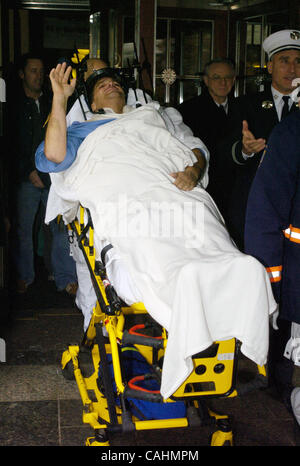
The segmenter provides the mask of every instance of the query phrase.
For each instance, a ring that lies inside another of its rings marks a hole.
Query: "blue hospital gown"
[[[114,117],[109,119],[100,120],[78,123],[80,122],[74,122],[67,130],[67,150],[65,158],[61,163],[56,163],[51,161],[46,158],[44,151],[44,141],[40,144],[36,151],[35,158],[36,167],[39,171],[47,173],[57,173],[65,170],[71,166],[75,159],[77,154],[78,149],[81,144],[86,137],[93,131],[98,127],[103,124],[110,122],[114,120]]]

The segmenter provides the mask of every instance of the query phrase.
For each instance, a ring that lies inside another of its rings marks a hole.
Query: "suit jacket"
[[[253,181],[248,200],[245,228],[245,252],[255,257],[265,266],[270,277],[275,299],[280,305],[280,317],[300,324],[300,244],[299,240],[300,222],[300,112],[298,111],[285,118],[276,127],[270,136],[267,151]]]
[[[46,129],[45,124],[51,108],[51,96],[44,92],[39,99],[39,112],[34,100],[26,96],[22,88],[8,99],[8,120],[9,124],[8,135],[12,150],[15,156],[11,158],[11,174],[15,182],[19,182],[28,181],[28,177],[31,172],[36,169],[35,164],[35,150],[44,138]],[[48,174],[39,173],[39,175],[46,187],[50,187],[50,178]]]
[[[223,213],[226,202],[225,196],[228,191],[226,188],[228,184],[231,184],[231,174],[226,172],[226,168],[223,163],[223,152],[219,151],[220,144],[227,135],[229,131],[234,98],[228,96],[228,115],[214,102],[206,87],[201,95],[188,100],[179,105],[178,109],[182,116],[185,124],[190,127],[196,137],[201,139],[210,151],[209,174],[209,183],[207,189],[214,199],[222,213]],[[229,168],[229,163],[226,167]]]
[[[264,151],[259,152],[252,157],[245,160],[242,156],[242,121],[246,119],[250,131],[254,134],[255,138],[263,138],[267,141],[273,129],[279,122],[270,85],[262,92],[245,95],[237,98],[233,109],[232,126],[232,130],[223,147],[225,154],[229,155],[230,159],[227,164],[232,165],[234,172],[234,179],[230,195],[230,199],[228,205],[228,210],[225,215],[228,228],[233,238],[241,249],[243,249],[244,225],[248,196],[250,188]],[[297,110],[297,106],[294,103],[290,112]]]

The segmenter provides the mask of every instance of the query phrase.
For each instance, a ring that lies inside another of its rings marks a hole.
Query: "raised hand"
[[[66,98],[70,97],[73,93],[75,89],[76,82],[76,78],[74,78],[69,81],[70,76],[72,69],[71,65],[67,67],[66,63],[57,64],[56,68],[52,69],[49,75],[52,87],[53,94],[57,96],[62,96]]]
[[[250,130],[249,130],[247,121],[243,120],[242,135],[242,150],[244,154],[249,155],[260,152],[262,150],[266,147],[266,140],[262,138],[256,139]]]
[[[62,162],[66,155],[67,146],[66,129],[66,117],[67,103],[68,99],[73,93],[75,88],[76,80],[74,79],[69,80],[72,68],[71,66],[67,67],[66,63],[60,64],[51,70],[49,77],[50,77],[53,93],[52,107],[48,122],[45,138],[45,145],[44,152],[47,159],[53,162],[58,163]]]

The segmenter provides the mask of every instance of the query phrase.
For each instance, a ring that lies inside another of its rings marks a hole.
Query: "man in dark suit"
[[[294,79],[300,77],[300,31],[284,30],[273,34],[266,38],[263,44],[263,48],[268,55],[269,60],[267,66],[268,72],[271,76],[271,84],[266,85],[265,90],[259,93],[242,96],[236,100],[235,117],[235,130],[228,140],[228,146],[223,150],[227,154],[231,154],[232,158],[231,162],[235,168],[234,183],[231,194],[227,220],[227,225],[232,236],[240,248],[244,248],[243,238],[246,208],[249,190],[267,144],[269,136],[274,127],[290,112],[297,110],[297,107],[290,96],[294,89],[292,83]]]
[[[268,272],[279,311],[276,317],[276,325],[271,327],[268,363],[269,384],[275,387],[280,398],[290,410],[295,393],[293,385],[294,363],[298,363],[294,356],[297,352],[299,335],[293,330],[298,328],[300,322],[299,267],[300,262],[299,237],[299,202],[300,198],[299,179],[299,163],[300,159],[299,142],[300,117],[299,110],[285,119],[286,113],[290,108],[295,111],[293,86],[300,76],[300,31],[283,30],[271,35],[266,40],[263,45],[270,58],[267,69],[273,75],[268,107],[258,107],[260,100],[253,100],[252,113],[255,105],[258,110],[256,118],[247,124],[244,119],[242,147],[246,161],[241,167],[245,168],[250,165],[252,171],[248,173],[248,186],[251,186],[248,199],[245,226],[245,252],[254,256],[265,266]],[[265,146],[269,135],[265,156],[261,159],[261,151]],[[289,102],[285,105],[285,100],[292,100],[288,108]],[[255,175],[255,169],[259,163],[259,167]],[[261,117],[264,112],[269,116]],[[248,116],[255,117],[249,111]],[[259,133],[259,121],[262,127]],[[277,127],[272,130],[271,124]],[[242,154],[235,153],[238,158]]]
[[[222,154],[218,150],[218,146],[220,142],[228,133],[229,129],[229,119],[232,109],[233,97],[229,96],[232,90],[235,80],[235,70],[232,62],[227,59],[214,59],[205,66],[203,79],[205,84],[205,87],[200,95],[186,101],[179,105],[178,110],[182,115],[184,123],[191,128],[195,136],[199,137],[203,141],[210,151],[209,174],[209,182],[207,190],[212,196],[223,214],[225,207],[225,197],[227,192],[224,181],[228,182],[229,172],[224,177],[224,166],[221,170],[222,162]]]

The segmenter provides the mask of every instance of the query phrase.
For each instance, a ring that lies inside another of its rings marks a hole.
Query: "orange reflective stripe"
[[[300,228],[296,228],[291,225],[284,231],[284,233],[285,237],[291,241],[298,243],[300,243]]]
[[[271,282],[279,282],[281,279],[282,270],[282,266],[277,266],[275,267],[267,267],[266,269],[267,271]]]

